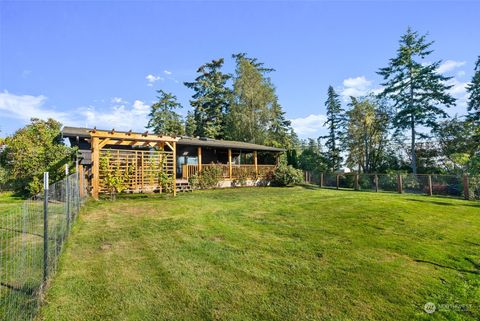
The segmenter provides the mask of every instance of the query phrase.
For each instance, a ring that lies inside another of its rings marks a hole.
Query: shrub
[[[192,188],[199,189],[209,189],[217,187],[222,177],[222,168],[213,166],[209,166],[203,168],[200,175],[194,175],[189,178],[189,182]]]
[[[238,174],[238,177],[232,181],[232,186],[235,187],[239,187],[246,186],[247,184],[247,180],[249,177],[248,173],[244,170],[240,170]]]
[[[272,184],[278,186],[288,186],[298,184],[303,182],[303,172],[300,170],[295,168],[290,165],[280,165],[274,170]]]

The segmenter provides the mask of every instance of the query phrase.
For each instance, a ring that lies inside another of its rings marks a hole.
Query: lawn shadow
[[[305,184],[301,184],[297,185],[305,189],[312,190],[317,190],[321,188],[317,185],[304,183]]]
[[[480,204],[475,204],[467,203],[467,202],[463,204],[454,204],[439,200],[431,199],[421,199],[407,198],[404,200],[410,201],[424,203],[429,203],[434,205],[451,206],[461,206],[476,207],[480,208]],[[452,198],[450,199],[454,199],[456,198]],[[460,200],[458,199],[457,199],[455,200]]]

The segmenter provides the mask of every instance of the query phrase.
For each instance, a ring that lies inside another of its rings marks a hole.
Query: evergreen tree
[[[469,112],[468,119],[480,126],[480,56],[479,56],[476,63],[474,71],[475,71],[474,75],[471,82],[466,89],[469,94],[468,109]]]
[[[233,97],[230,109],[228,127],[228,137],[233,140],[245,141],[253,143],[264,144],[268,137],[268,130],[274,116],[273,109],[282,110],[278,103],[274,88],[267,73],[273,70],[265,68],[253,58],[247,58],[244,54],[232,55],[236,60],[236,71],[234,79],[233,92]]]
[[[448,114],[438,105],[451,106],[455,103],[455,99],[447,92],[452,86],[444,83],[452,77],[446,77],[437,73],[437,69],[442,61],[427,64],[424,59],[432,53],[431,46],[433,42],[427,42],[425,35],[420,35],[408,28],[406,34],[401,37],[400,44],[396,57],[391,59],[388,66],[379,70],[378,74],[384,77],[385,82],[381,85],[385,87],[381,95],[390,98],[393,102],[397,112],[393,119],[393,124],[397,131],[408,128],[411,132],[411,166],[413,174],[417,174],[417,166],[415,146],[417,136],[426,137],[421,133],[417,132],[417,127],[421,126],[434,129],[438,126],[438,117],[447,118]]]
[[[147,127],[152,129],[155,134],[172,135],[183,135],[184,129],[180,115],[175,110],[183,107],[177,102],[177,98],[172,94],[158,89],[159,97],[157,95],[158,101],[151,106],[151,110],[149,116],[150,118]]]
[[[187,114],[185,122],[185,135],[192,137],[195,135],[196,129],[196,124],[194,114],[190,111],[188,111]]]
[[[325,145],[327,149],[326,153],[326,157],[329,167],[333,171],[338,171],[341,167],[342,158],[340,154],[340,140],[342,136],[344,120],[344,116],[339,97],[332,86],[329,86],[328,91],[328,97],[325,103],[327,114],[327,120],[324,125],[326,125],[329,132],[327,136],[319,137],[326,139]]]
[[[268,127],[267,139],[264,144],[276,147],[289,149],[293,147],[293,143],[292,134],[293,128],[291,128],[291,122],[285,118],[285,113],[278,102],[273,103],[271,113],[272,113],[272,117],[269,128]]]
[[[197,71],[200,75],[196,78],[194,82],[185,82],[184,85],[195,91],[190,102],[194,110],[194,117],[196,125],[194,132],[194,136],[202,136],[219,139],[224,138],[225,120],[225,116],[228,111],[231,94],[231,90],[226,85],[231,76],[220,71],[224,63],[224,58],[212,61],[201,66]]]

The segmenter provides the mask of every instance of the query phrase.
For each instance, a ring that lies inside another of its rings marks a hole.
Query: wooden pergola
[[[130,132],[115,132],[115,130],[107,131],[103,131],[94,129],[89,132],[91,137],[92,173],[92,196],[97,200],[100,190],[100,155],[102,150],[107,146],[116,147],[124,146],[132,148],[137,147],[147,147],[152,148],[156,147],[160,150],[164,151],[166,147],[169,149],[172,156],[173,166],[173,195],[176,196],[176,144],[179,139],[180,138],[169,136],[150,134],[146,132],[142,134]],[[143,155],[142,157],[142,164],[143,162]]]

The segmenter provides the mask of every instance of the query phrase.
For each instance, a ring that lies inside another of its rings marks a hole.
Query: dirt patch
[[[110,243],[105,243],[101,245],[100,248],[101,250],[106,251],[111,249],[112,248],[112,244]]]

